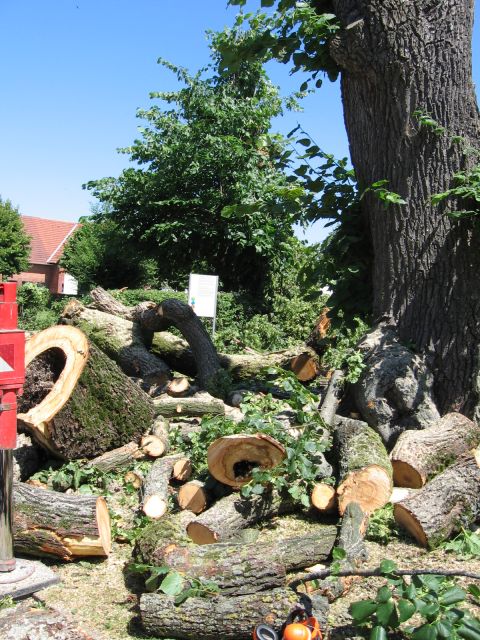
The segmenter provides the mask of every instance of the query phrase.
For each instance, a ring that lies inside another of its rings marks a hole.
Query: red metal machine
[[[25,376],[25,333],[17,328],[18,316],[16,297],[16,283],[0,282],[0,572],[14,571],[16,564],[13,552],[13,535],[12,530],[13,508],[12,497],[13,475],[13,451],[16,445],[17,396],[21,394]]]

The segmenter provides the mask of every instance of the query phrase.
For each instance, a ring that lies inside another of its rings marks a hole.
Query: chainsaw
[[[288,617],[284,624],[283,624],[279,633],[275,629],[269,625],[262,623],[256,626],[253,632],[253,640],[322,640],[322,635],[318,621],[315,617],[307,615],[304,609],[295,609]]]

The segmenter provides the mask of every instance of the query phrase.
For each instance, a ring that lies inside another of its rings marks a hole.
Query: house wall
[[[16,281],[19,286],[23,283],[30,282],[46,286],[52,293],[62,293],[63,275],[60,277],[59,269],[58,265],[43,265],[31,264],[28,272],[23,272],[12,277],[12,280]]]

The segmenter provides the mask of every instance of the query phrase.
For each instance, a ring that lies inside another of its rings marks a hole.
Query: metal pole
[[[0,449],[0,572],[7,572],[15,570],[15,559],[13,549],[13,450],[9,449]]]

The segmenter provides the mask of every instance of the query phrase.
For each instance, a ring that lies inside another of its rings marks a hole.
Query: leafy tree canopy
[[[297,179],[288,179],[285,172],[292,152],[281,137],[270,132],[271,119],[282,112],[282,100],[257,61],[240,63],[232,73],[220,74],[218,49],[237,36],[224,32],[212,35],[212,63],[209,78],[202,71],[193,77],[184,69],[160,60],[161,64],[173,71],[185,86],[177,91],[152,93],[150,98],[163,101],[137,113],[147,125],[139,130],[142,137],[121,152],[129,154],[136,166],[125,169],[118,178],[107,178],[90,182],[86,186],[110,210],[98,218],[112,220],[139,249],[156,259],[161,277],[171,282],[200,267],[218,274],[226,290],[245,289],[260,299],[289,254],[293,223],[302,220],[304,215],[303,189]]]
[[[28,260],[30,252],[30,238],[25,232],[18,210],[9,200],[2,200],[0,197],[0,273],[4,279],[28,269]]]

